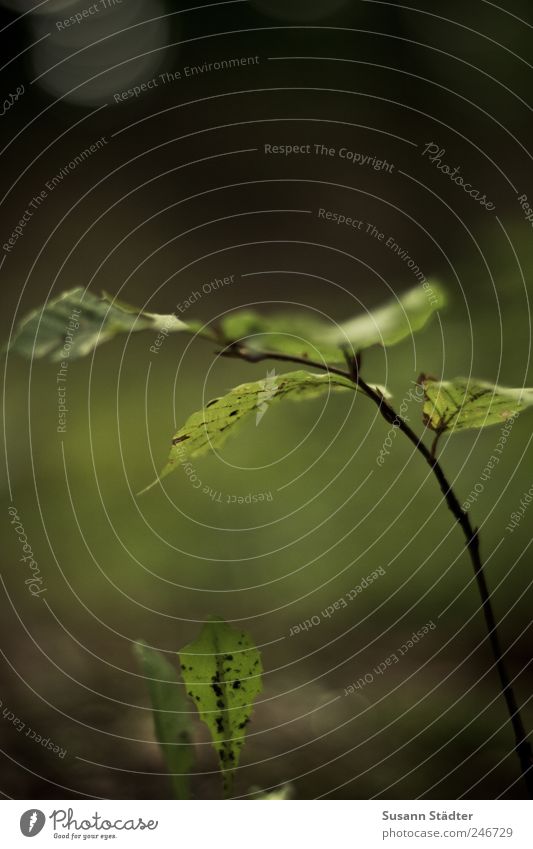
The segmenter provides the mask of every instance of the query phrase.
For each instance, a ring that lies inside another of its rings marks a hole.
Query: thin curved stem
[[[217,354],[222,357],[229,357],[242,359],[248,362],[257,363],[266,360],[270,360],[293,363],[322,370],[334,374],[344,377],[350,381],[352,377],[350,372],[329,365],[325,362],[320,362],[301,357],[282,354],[274,352],[255,352],[237,344],[230,344]]]
[[[268,360],[294,363],[339,375],[348,379],[377,405],[380,413],[385,420],[403,433],[428,464],[438,482],[448,507],[463,532],[481,600],[489,641],[499,678],[501,690],[506,704],[515,739],[515,749],[529,797],[533,799],[533,752],[523,723],[515,694],[505,663],[497,628],[497,622],[491,600],[491,596],[485,576],[480,550],[478,529],[473,527],[468,513],[464,511],[436,456],[436,450],[439,433],[434,441],[431,450],[427,447],[402,417],[398,415],[381,393],[370,386],[360,376],[360,358],[347,355],[348,372],[323,363],[305,358],[272,352],[254,352],[238,344],[230,344],[218,355],[238,358],[255,363]]]

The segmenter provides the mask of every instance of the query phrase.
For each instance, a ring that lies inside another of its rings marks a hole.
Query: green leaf
[[[251,310],[245,310],[226,317],[222,322],[221,326],[225,339],[229,342],[239,342],[249,350],[260,353],[266,351],[315,360],[332,364],[344,362],[344,355],[339,345],[334,341],[330,343],[324,340],[332,326],[325,321],[296,313],[275,314],[270,316],[260,314]]]
[[[250,720],[253,702],[262,690],[262,666],[260,653],[247,633],[233,628],[221,618],[213,618],[203,626],[198,638],[180,651],[180,660],[182,673],[190,697],[195,701],[200,717],[209,729],[214,747],[218,755],[226,796],[230,794],[235,769],[238,765],[245,736],[245,730]]]
[[[141,492],[145,492],[170,473],[187,459],[200,456],[211,450],[220,448],[231,434],[235,432],[240,424],[255,412],[257,422],[271,404],[286,398],[293,400],[305,400],[316,397],[325,392],[336,390],[356,390],[352,381],[339,375],[328,373],[319,375],[301,370],[280,375],[270,375],[265,379],[237,386],[224,396],[213,400],[203,409],[192,414],[172,439],[172,446],[167,463],[160,474],[159,478]],[[374,387],[386,397],[386,390],[382,387]]]
[[[441,287],[433,282],[412,289],[381,307],[335,326],[325,320],[296,313],[288,313],[265,316],[249,310],[239,311],[222,320],[221,329],[227,342],[241,342],[246,348],[259,353],[267,351],[333,363],[344,362],[343,348],[358,352],[377,344],[390,347],[424,327],[434,313],[445,305],[445,296]]]
[[[149,330],[164,337],[170,333],[178,332],[199,333],[213,339],[212,333],[199,322],[186,323],[176,318],[175,314],[161,315],[142,311],[113,299],[107,295],[100,298],[80,287],[64,293],[28,315],[19,325],[10,345],[10,350],[27,357],[48,358],[53,361],[80,358],[92,352],[96,347],[118,335],[144,330]]]
[[[436,432],[455,431],[473,428],[481,428],[496,424],[500,424],[533,405],[533,389],[503,387],[487,382],[460,377],[449,381],[441,381],[422,375],[418,380],[424,390],[425,398],[423,409],[424,424]]]
[[[135,644],[134,649],[147,680],[153,711],[153,716],[156,738],[160,746],[170,773],[175,799],[190,799],[190,773],[194,763],[194,754],[190,731],[191,721],[189,704],[182,685],[178,680],[175,668],[158,652],[140,641]]]

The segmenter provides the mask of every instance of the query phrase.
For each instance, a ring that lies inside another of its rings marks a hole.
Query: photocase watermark
[[[108,144],[108,139],[104,135],[79,153],[71,160],[61,168],[59,172],[50,178],[45,184],[46,189],[51,192],[61,184],[64,180],[67,177],[89,158]]]
[[[49,820],[52,828],[54,838],[85,841],[90,840],[114,840],[121,836],[123,832],[154,831],[159,827],[159,821],[154,819],[144,820],[142,816],[110,819],[96,811],[88,816],[85,814],[77,815],[73,808],[63,809],[55,809],[47,816],[41,809],[30,808],[21,815],[20,822],[20,830],[25,837],[33,837],[40,833]]]
[[[323,609],[320,614],[316,614],[308,619],[291,627],[289,632],[289,636],[295,636],[321,624],[325,619],[329,619],[342,609],[347,608],[349,604],[357,598],[360,594],[381,577],[386,576],[386,571],[383,567],[379,567],[364,578],[355,586],[334,602]]]
[[[269,403],[276,394],[278,389],[277,379],[275,369],[267,371],[267,375],[263,383],[263,387],[258,393],[256,417],[256,426],[258,426],[268,409]]]
[[[133,818],[122,818],[111,820],[97,812],[89,816],[82,815],[77,819],[73,808],[67,809],[55,809],[49,816],[53,827],[54,837],[85,840],[99,837],[104,840],[116,838],[118,835],[113,832],[155,831],[159,824],[158,820],[144,820],[141,816]]]
[[[26,90],[24,84],[20,84],[13,93],[9,93],[7,97],[5,98],[1,104],[2,110],[0,113],[0,117],[4,117],[22,97],[24,95]]]
[[[75,335],[80,327],[79,318],[81,315],[81,310],[73,308],[67,324],[63,347],[61,354],[62,360],[61,359],[59,370],[56,375],[57,400],[58,410],[58,418],[57,433],[66,433],[67,425],[67,415],[69,411],[67,405],[67,390],[66,386],[68,374],[68,359],[75,341]]]
[[[382,159],[375,155],[352,150],[346,147],[339,147],[318,143],[297,143],[291,142],[278,144],[264,143],[263,149],[265,155],[288,157],[297,156],[315,156],[333,158],[337,158],[348,161],[353,166],[367,167],[379,172],[392,173],[395,166],[386,159]]]
[[[20,829],[22,834],[27,837],[33,837],[40,833],[46,823],[46,817],[44,813],[38,809],[30,809],[22,814],[20,820]]]
[[[487,462],[478,481],[471,491],[469,495],[462,505],[463,512],[468,512],[472,506],[476,503],[479,497],[485,491],[485,483],[489,481],[495,468],[499,464],[501,456],[504,450],[513,426],[519,414],[517,414],[508,418],[505,424],[501,429],[499,439],[493,453]]]
[[[404,248],[398,243],[394,237],[383,232],[372,223],[368,222],[365,229],[366,234],[382,243],[386,249],[390,250],[410,270],[417,281],[421,284],[430,304],[435,305],[439,305],[439,299],[427,278],[416,262]]]
[[[203,284],[200,290],[195,290],[185,299],[177,304],[175,311],[181,315],[187,312],[189,308],[195,304],[204,297],[209,295],[233,284],[236,276],[233,274],[220,278],[216,278]]]
[[[233,494],[220,491],[203,482],[199,476],[195,468],[189,460],[183,459],[180,463],[191,486],[213,501],[218,503],[248,505],[273,501],[273,495],[271,491],[257,492],[249,492],[245,494]]]
[[[83,23],[89,19],[100,13],[123,5],[123,0],[98,0],[96,2],[75,13],[75,14],[67,18],[56,21],[56,31],[62,31]]]
[[[48,194],[45,190],[41,190],[38,194],[34,195],[28,204],[24,212],[7,240],[3,245],[3,249],[5,253],[10,253],[13,249],[17,242],[25,234],[25,229],[37,211],[47,198]]]
[[[524,193],[518,196],[518,200],[519,204],[524,216],[524,218],[533,228],[533,207],[530,205],[527,194]]]
[[[29,726],[11,710],[4,706],[2,699],[0,699],[0,706],[2,719],[9,724],[13,725],[16,730],[31,741],[39,745],[43,748],[52,752],[52,754],[57,755],[60,759],[64,759],[67,753],[67,749],[61,747],[48,737],[44,737]]]
[[[242,67],[260,64],[260,58],[257,54],[253,56],[245,56],[225,58],[214,61],[206,61],[198,65],[188,65],[174,71],[166,71],[128,89],[117,92],[113,95],[113,99],[116,104],[138,98],[149,91],[180,81],[214,72],[233,70]]]
[[[506,529],[509,533],[513,533],[514,531],[519,525],[533,499],[533,484],[528,491],[524,492],[520,502],[520,507],[512,513],[510,517],[512,521],[507,524]]]
[[[363,153],[351,150],[345,147],[340,147],[338,154],[338,158],[347,160],[353,165],[357,165],[361,167],[369,167],[376,171],[385,171],[391,174],[394,168],[394,164],[390,163],[385,159],[381,159],[375,155]],[[328,153],[331,157],[331,152]]]
[[[54,190],[61,184],[66,177],[95,153],[102,149],[109,142],[105,137],[101,137],[78,154],[55,175],[46,181],[43,188],[32,197],[20,219],[3,246],[4,252],[8,254],[13,250],[19,240],[24,236],[27,227],[36,213],[46,201]]]
[[[403,643],[396,651],[390,654],[371,670],[344,689],[344,695],[347,696],[356,692],[373,683],[376,679],[399,662],[412,649],[432,631],[436,629],[436,624],[431,620],[412,634],[410,638]]]
[[[410,389],[408,394],[402,400],[398,409],[398,413],[389,430],[378,455],[376,461],[379,466],[383,466],[387,456],[389,456],[393,441],[396,437],[402,419],[407,422],[409,421],[407,414],[409,407],[409,403],[413,401],[421,404],[424,400],[424,388],[419,384],[414,384],[414,389]]]
[[[488,211],[494,211],[496,207],[492,201],[488,200],[486,195],[465,180],[461,173],[461,168],[458,164],[454,168],[443,161],[447,151],[438,144],[434,142],[427,142],[421,153],[422,157],[427,157],[429,161],[439,172],[446,176],[456,185]]]
[[[364,228],[371,225],[361,219],[332,210],[328,210],[325,208],[318,208],[317,213],[318,218],[333,223],[337,226],[344,226],[358,230],[364,230]]]
[[[439,299],[427,278],[418,265],[408,252],[397,243],[394,237],[383,232],[372,222],[336,211],[318,207],[317,215],[319,219],[334,223],[337,226],[345,226],[362,233],[383,244],[386,249],[391,251],[400,261],[404,263],[421,285],[427,296],[430,303],[434,305],[439,304]]]
[[[185,298],[176,305],[175,311],[167,317],[167,319],[159,330],[158,334],[149,349],[151,353],[158,354],[165,341],[171,332],[176,321],[203,298],[219,291],[231,285],[235,282],[235,273],[221,278],[216,277],[213,279],[204,283],[199,289],[193,291]]]
[[[37,561],[35,558],[31,544],[29,543],[27,535],[16,508],[12,506],[8,508],[8,513],[10,517],[10,522],[13,527],[22,548],[23,555],[20,559],[20,561],[28,571],[25,583],[30,593],[34,597],[39,597],[48,590],[43,585],[43,578]]]

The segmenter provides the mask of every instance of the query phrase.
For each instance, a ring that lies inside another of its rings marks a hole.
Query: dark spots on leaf
[[[241,681],[237,680],[235,680],[232,685],[233,689],[240,689],[241,687]]]
[[[233,655],[225,655],[225,660],[230,661],[234,660],[233,659]]]
[[[210,686],[217,697],[221,697],[223,696],[223,692],[221,687],[218,683],[214,683]]]
[[[224,733],[224,722],[223,717],[216,717],[216,721],[215,719],[216,724],[217,732],[221,734]]]
[[[219,427],[218,432],[221,433],[228,429],[231,426],[229,422],[228,424],[226,424],[221,427]]]
[[[232,417],[238,414],[238,410],[233,410],[230,414],[229,413],[230,417]]]
[[[215,404],[221,399],[218,398],[216,398],[212,400],[206,405],[206,408],[210,407]]]
[[[250,720],[247,716],[240,724],[239,722],[238,728],[242,730],[242,728],[243,730],[246,726],[250,721]]]
[[[176,445],[190,438],[190,435],[182,435],[184,436],[177,437],[172,439],[172,445]]]
[[[222,711],[225,707],[225,705],[223,699],[218,699],[216,703],[217,708],[221,709]]]
[[[233,751],[229,751],[228,754],[228,759],[233,762],[235,760],[235,756]]]

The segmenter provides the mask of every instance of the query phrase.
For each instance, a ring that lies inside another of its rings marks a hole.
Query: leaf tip
[[[152,489],[159,483],[160,483],[160,478],[158,477],[148,485],[136,493],[136,497],[140,497],[142,496]]]

